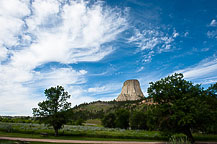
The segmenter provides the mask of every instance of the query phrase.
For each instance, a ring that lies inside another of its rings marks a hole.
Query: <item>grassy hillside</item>
[[[141,102],[145,99],[141,99],[143,100],[131,101],[97,101],[89,103],[84,103],[74,107],[74,108],[71,109],[74,111],[86,111],[95,113],[98,112],[112,112],[121,108],[126,109],[124,108],[132,110],[137,109],[142,109],[146,107],[146,104]]]
[[[120,102],[114,101],[97,101],[89,103],[84,103],[74,107],[70,110],[72,118],[72,120],[77,121],[79,121],[76,123],[82,122],[81,120],[85,121],[89,119],[100,119],[107,113],[114,112],[117,110],[123,109],[127,109],[131,111],[139,109],[140,110],[145,110],[147,107],[148,106],[144,103],[141,102],[145,99],[141,100],[133,101],[118,101]]]

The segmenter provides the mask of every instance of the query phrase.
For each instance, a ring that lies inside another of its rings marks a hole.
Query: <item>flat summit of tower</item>
[[[144,96],[141,90],[139,81],[135,79],[131,79],[133,80],[128,80],[124,82],[121,92],[121,93],[116,99],[116,101],[131,101],[138,100],[144,98]]]

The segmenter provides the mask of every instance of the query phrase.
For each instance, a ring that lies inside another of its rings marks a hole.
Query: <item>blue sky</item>
[[[146,91],[151,81],[156,81],[175,72],[179,72],[183,73],[186,79],[201,84],[205,87],[217,82],[217,1],[213,0],[117,0],[96,1],[43,0],[0,0],[0,100],[0,115],[32,115],[32,108],[37,106],[37,103],[45,99],[44,90],[52,86],[61,85],[72,95],[70,101],[73,106],[77,104],[99,100],[112,100],[116,98],[121,91],[121,88],[124,81],[130,79],[139,79],[143,93],[147,96]]]

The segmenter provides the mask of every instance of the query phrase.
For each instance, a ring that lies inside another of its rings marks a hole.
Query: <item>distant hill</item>
[[[133,80],[128,80],[124,82],[121,93],[116,99],[117,100],[109,101],[97,101],[88,103],[84,103],[77,106],[77,105],[71,109],[71,111],[73,114],[71,115],[73,120],[81,120],[94,119],[98,119],[102,118],[105,114],[112,112],[114,112],[121,109],[126,109],[130,111],[139,110],[146,110],[147,105],[152,104],[152,100],[144,97],[144,96],[141,90],[139,81],[135,79],[131,79]]]
[[[147,104],[148,104],[147,101],[149,101],[149,98],[145,98],[145,96],[143,99],[132,101],[96,101],[88,103],[84,103],[77,106],[77,105],[70,110],[74,113],[72,115],[73,119],[77,120],[78,119],[83,119],[85,120],[90,119],[94,119],[101,118],[106,114],[111,112],[115,112],[117,110],[123,109],[127,109],[131,111],[138,110],[146,110]]]

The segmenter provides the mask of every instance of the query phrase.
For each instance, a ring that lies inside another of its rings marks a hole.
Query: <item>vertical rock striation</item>
[[[121,93],[117,98],[116,101],[126,101],[131,100],[129,101],[138,100],[140,99],[145,97],[144,96],[141,90],[139,81],[137,80],[128,80],[124,82]]]

